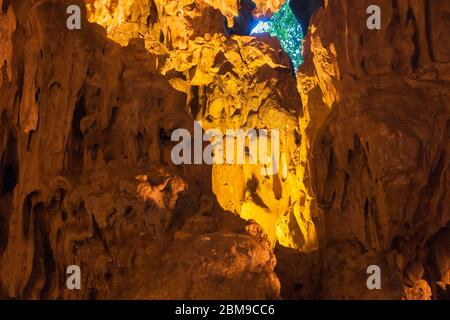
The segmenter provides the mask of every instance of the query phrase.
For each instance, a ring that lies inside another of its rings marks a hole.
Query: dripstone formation
[[[450,3],[446,1],[406,0],[306,0],[290,2],[306,34],[303,47],[304,63],[296,74],[278,40],[266,34],[251,36],[243,34],[252,19],[271,16],[285,1],[145,0],[110,1],[106,0],[0,0],[0,298],[37,299],[444,299],[450,298],[450,47],[447,37],[450,31]],[[194,121],[200,121],[203,129],[278,129],[280,134],[280,166],[274,175],[266,175],[255,164],[174,164],[172,133],[182,127],[194,133]],[[382,29],[368,30],[366,23],[368,5],[379,5],[382,13]],[[381,267],[382,289],[368,290],[366,268],[372,264]],[[66,268],[78,264],[82,274],[81,290],[68,290]],[[66,7],[77,4],[81,9],[81,30],[68,30]]]

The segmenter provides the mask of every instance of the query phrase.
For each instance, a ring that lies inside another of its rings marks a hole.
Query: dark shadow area
[[[3,187],[2,194],[5,194],[11,192],[14,188],[17,182],[17,168],[10,164],[7,164],[4,170],[3,179]]]
[[[304,36],[306,36],[308,31],[311,16],[321,7],[323,6],[323,0],[291,0],[290,5],[291,9],[299,22],[303,31]]]
[[[448,245],[450,242],[450,223],[448,223],[446,227],[442,228],[431,237],[427,242],[427,255],[425,259],[425,270],[424,277],[430,285],[431,287],[433,299],[438,300],[450,300],[450,285],[444,282],[446,267],[446,262],[450,254],[450,248]]]
[[[83,133],[80,126],[82,120],[87,114],[85,103],[85,99],[84,95],[80,92],[80,96],[75,107],[72,120],[71,133],[70,138],[69,159],[69,168],[78,174],[81,174],[83,169],[84,149],[83,137],[84,137]]]
[[[225,19],[224,23],[225,33],[229,35],[237,34],[238,35],[249,35],[254,27],[258,22],[253,18],[252,11],[257,7],[252,0],[241,0],[240,5],[239,15],[234,18],[234,26],[230,28],[227,26],[227,22]]]
[[[280,294],[283,299],[304,300],[317,299],[320,293],[321,260],[319,251],[315,251],[308,253],[303,253],[295,249],[284,247],[277,243],[274,250],[274,253],[277,259],[277,264],[275,268],[275,272],[280,280],[281,286],[281,290]]]
[[[17,140],[14,134],[10,133],[8,136],[8,141],[6,151],[4,155],[4,160],[2,174],[2,182],[1,195],[4,195],[13,191],[17,183],[18,179],[19,170],[17,148]]]
[[[2,6],[1,10],[2,8],[2,13],[6,13],[8,9],[8,8],[10,5],[11,0],[3,0]]]
[[[5,110],[0,121],[0,140],[6,143],[2,146],[0,141],[0,254],[4,251],[8,243],[9,231],[9,222],[12,214],[13,198],[13,192],[18,182],[19,174],[18,142],[15,130],[13,130],[11,120],[6,111]]]

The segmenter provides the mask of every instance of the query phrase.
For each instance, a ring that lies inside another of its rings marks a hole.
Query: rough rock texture
[[[142,0],[115,1],[103,0],[86,0],[87,15],[90,21],[97,23],[105,27],[109,37],[122,45],[127,45],[130,38],[146,38],[146,47],[152,51],[163,51],[181,48],[186,48],[188,40],[209,33],[223,32],[224,20],[222,13],[215,7],[202,0],[167,1],[163,0],[148,1]],[[237,15],[237,7],[227,14]]]
[[[284,0],[256,1],[256,4],[248,0],[237,1],[215,0],[186,0],[178,1],[156,0],[125,0],[121,1],[99,0],[86,0],[87,13],[89,20],[105,27],[110,38],[123,45],[127,45],[130,38],[146,38],[146,46],[149,50],[162,49],[158,43],[163,43],[165,48],[169,50],[176,49],[187,49],[188,41],[207,34],[224,33],[224,25],[232,29],[236,21],[242,25],[249,22],[252,17],[269,17],[274,13],[284,4]]]
[[[305,52],[305,62],[298,75],[299,85],[306,116],[301,120],[302,134],[307,144],[311,184],[318,205],[324,218],[317,228],[327,232],[321,240],[321,267],[319,296],[326,298],[392,298],[423,299],[443,297],[443,292],[448,291],[449,243],[447,238],[450,214],[450,85],[450,53],[447,41],[442,40],[450,30],[450,3],[443,1],[342,1],[324,1],[324,7],[317,12],[311,21]],[[383,288],[379,292],[365,289],[364,274],[365,268],[372,264],[380,265],[383,272]],[[382,29],[378,31],[367,30],[364,19],[353,18],[365,15],[366,8],[372,4],[380,5],[382,14]],[[311,255],[304,259],[317,259]]]
[[[143,299],[199,298],[208,299],[320,298],[449,299],[450,275],[450,171],[450,49],[446,37],[450,30],[450,6],[446,1],[406,0],[290,0],[302,26],[309,26],[304,48],[304,62],[295,78],[290,61],[276,39],[264,35],[256,37],[245,36],[252,18],[272,15],[285,1],[150,0],[77,0],[0,0],[0,298]],[[193,120],[201,121],[203,129],[280,129],[280,167],[277,175],[266,175],[259,165],[174,165],[171,160],[171,132],[181,127],[193,132]],[[66,6],[76,3],[83,8],[82,31],[66,29]],[[67,265],[78,264],[82,271],[82,290],[69,291],[65,286]],[[382,9],[382,31],[366,29],[366,7],[377,3]],[[382,290],[368,290],[366,268],[374,263],[382,269]]]
[[[227,38],[221,34],[212,38],[198,39],[189,44],[189,49],[175,52],[169,58],[164,68],[164,73],[179,72],[169,81],[188,95],[188,107],[193,109],[196,120],[201,121],[204,130],[217,128],[224,132],[228,129],[276,129],[280,131],[280,148],[281,154],[277,174],[273,175],[264,174],[264,166],[251,164],[239,165],[214,164],[212,171],[212,187],[222,208],[237,213],[245,219],[254,219],[262,226],[273,244],[278,240],[282,245],[306,251],[316,249],[318,245],[316,232],[309,208],[309,201],[301,180],[300,147],[298,118],[301,116],[300,99],[287,55],[282,53],[278,41],[271,39],[248,37],[235,37]]]
[[[83,31],[69,31],[65,26],[67,1],[36,1],[31,5],[25,1],[4,4],[1,19],[1,73],[0,200],[1,206],[0,297],[16,298],[276,298],[279,293],[279,282],[274,272],[275,260],[270,245],[257,225],[222,211],[211,191],[211,168],[206,166],[176,167],[170,161],[170,132],[175,128],[183,127],[192,128],[194,120],[185,108],[186,95],[175,90],[164,76],[156,73],[161,57],[149,54],[141,40],[130,40],[129,46],[123,47],[107,38],[103,28],[83,20]],[[82,290],[69,291],[65,288],[66,268],[72,264],[80,265],[82,272]],[[238,296],[235,290],[238,283],[242,290]]]

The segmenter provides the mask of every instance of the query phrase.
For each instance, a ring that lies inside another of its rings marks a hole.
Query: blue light
[[[269,32],[269,28],[270,26],[268,21],[259,21],[257,25],[255,27],[251,32],[251,34],[265,33]]]

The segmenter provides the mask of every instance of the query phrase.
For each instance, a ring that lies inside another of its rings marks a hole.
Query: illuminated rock
[[[171,83],[186,83],[180,90],[188,94],[187,108],[197,103],[193,116],[202,123],[204,129],[217,128],[223,132],[229,129],[246,129],[274,128],[280,131],[281,146],[280,167],[276,175],[266,176],[260,173],[260,166],[248,164],[240,165],[214,165],[212,177],[213,190],[219,202],[224,209],[237,213],[246,219],[253,219],[259,223],[267,233],[273,244],[278,240],[282,245],[306,251],[318,249],[317,236],[310,207],[310,198],[303,183],[303,173],[300,168],[300,142],[298,116],[302,114],[301,101],[296,90],[296,82],[292,74],[288,57],[282,51],[275,39],[268,38],[264,41],[249,37],[236,36],[228,38],[222,35],[215,35],[190,41],[188,49],[175,51],[169,57],[162,72],[169,73],[174,70],[180,73],[180,78],[171,78]]]
[[[444,17],[450,6],[437,1],[428,7],[425,1],[408,4],[400,2],[394,7],[389,1],[381,3],[382,29],[378,31],[367,30],[365,19],[343,18],[348,14],[352,17],[366,17],[367,1],[351,3],[343,1],[325,1],[324,7],[313,16],[305,47],[305,62],[298,73],[298,85],[304,107],[304,117],[300,119],[301,129],[315,200],[324,217],[315,227],[326,232],[319,232],[319,242],[323,244],[323,266],[326,272],[320,275],[322,286],[322,296],[332,298],[392,298],[425,299],[430,297],[430,290],[437,292],[437,283],[445,277],[442,261],[449,261],[449,255],[445,254],[438,266],[427,262],[424,255],[437,244],[429,242],[448,225],[450,194],[446,187],[450,182],[446,173],[449,169],[450,92],[448,88],[450,56],[444,42],[438,43],[433,40],[442,36],[442,29],[450,30]],[[420,257],[425,269],[441,275],[421,279],[414,288],[403,287],[405,267],[416,257]],[[381,265],[386,277],[383,282],[387,287],[379,291],[368,291],[360,277],[362,268],[372,264]],[[430,24],[436,33],[430,33]]]
[[[367,30],[365,18],[369,1],[310,1],[315,9],[303,48],[304,62],[295,78],[288,59],[275,38],[227,34],[235,16],[241,13],[236,1],[172,1],[32,0],[28,1],[0,1],[0,255],[0,298],[102,299],[106,298],[149,299],[192,298],[217,299],[314,298],[447,299],[449,284],[449,182],[450,114],[448,26],[449,4],[444,1],[380,1],[383,19],[381,31]],[[259,165],[175,165],[171,158],[171,132],[182,127],[192,132],[194,120],[202,121],[203,129],[279,129],[280,137],[279,169],[275,175],[265,175]],[[67,265],[79,264],[82,276],[81,291],[69,291],[64,286]],[[66,8],[73,3],[83,8],[82,30],[66,29]],[[382,290],[368,290],[366,283],[368,265],[378,265],[382,273]],[[282,1],[255,1],[254,17],[269,16],[282,5]]]
[[[157,72],[164,62],[163,53],[151,54],[145,47],[145,40],[133,39],[134,35],[117,31],[119,45],[106,37],[107,33],[101,26],[82,20],[82,30],[70,31],[65,27],[65,13],[69,0],[32,3],[11,2],[0,15],[0,53],[4,66],[0,72],[0,137],[0,165],[0,298],[94,299],[115,298],[228,298],[259,299],[279,297],[279,282],[274,272],[275,257],[262,231],[256,232],[253,224],[224,211],[218,204],[212,192],[209,166],[191,166],[177,167],[171,163],[170,153],[173,146],[169,134],[176,128],[192,126],[193,118],[185,109],[186,95],[174,89],[166,77]],[[81,272],[81,289],[70,291],[64,285],[67,265],[79,265]],[[138,20],[140,7],[131,6],[127,9]],[[202,221],[213,227],[193,228],[193,221]],[[128,37],[128,47],[119,41]]]

